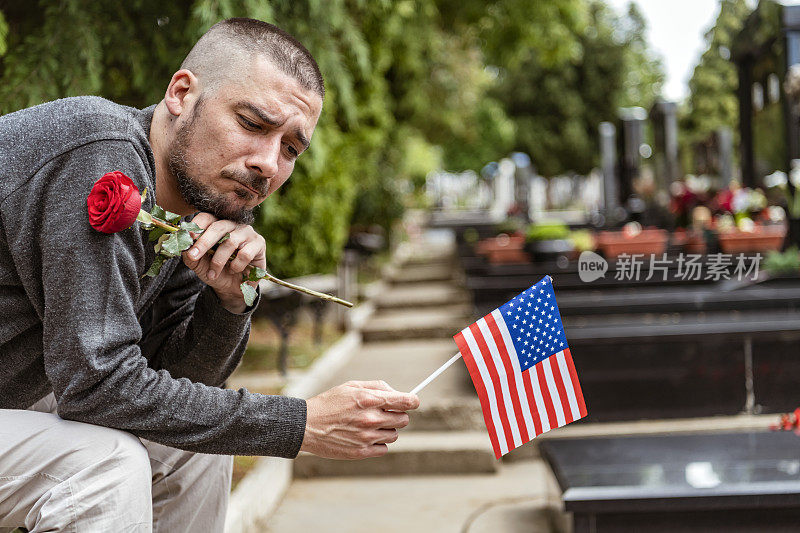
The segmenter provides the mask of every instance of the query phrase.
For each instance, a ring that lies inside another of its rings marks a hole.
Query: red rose
[[[105,174],[94,184],[87,199],[87,203],[90,225],[96,230],[107,233],[114,233],[130,227],[136,219],[140,211],[142,202],[140,192],[131,179],[120,171],[114,171]]]

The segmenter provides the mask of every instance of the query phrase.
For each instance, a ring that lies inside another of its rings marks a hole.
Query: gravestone
[[[620,203],[617,172],[617,160],[616,129],[613,123],[609,122],[601,122],[599,126],[602,170],[603,176],[603,198],[605,215],[607,219],[612,217],[620,207]]]
[[[716,129],[716,140],[718,156],[718,168],[722,187],[727,187],[733,179],[733,138],[732,131],[726,127]]]
[[[667,191],[670,184],[680,177],[678,159],[678,148],[677,105],[673,102],[660,101],[655,103],[651,111],[654,129],[656,182],[660,191]]]
[[[494,179],[493,187],[494,197],[492,206],[490,210],[493,220],[505,220],[508,211],[514,203],[515,199],[515,175],[516,167],[510,159],[504,159],[499,162]]]
[[[622,126],[621,131],[622,158],[620,168],[620,197],[623,202],[627,202],[629,198],[633,193],[633,183],[640,176],[641,170],[642,149],[644,145],[644,126],[647,115],[646,111],[640,107],[632,107],[630,108],[621,108],[619,112]]]

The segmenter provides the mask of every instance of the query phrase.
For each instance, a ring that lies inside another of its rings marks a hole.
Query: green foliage
[[[494,225],[494,233],[497,235],[505,233],[509,235],[523,232],[525,225],[525,221],[516,217],[510,217]]]
[[[664,77],[660,61],[653,57],[646,44],[646,28],[642,17],[633,6],[626,16],[617,16],[604,4],[597,2],[571,2],[571,6],[583,14],[565,18],[560,31],[566,32],[562,44],[569,51],[562,55],[570,60],[556,61],[561,55],[520,54],[519,67],[501,66],[495,95],[508,111],[517,129],[515,149],[529,153],[540,174],[551,175],[571,170],[584,174],[598,163],[598,126],[600,122],[615,119],[619,107],[633,105],[650,107],[659,93]]]
[[[590,230],[583,229],[581,230],[575,230],[570,232],[569,239],[575,249],[581,252],[594,250],[595,246],[595,240],[593,234]]]
[[[529,226],[526,233],[526,241],[535,241],[567,239],[570,235],[570,229],[566,224],[560,221],[542,221]]]
[[[402,213],[405,194],[421,186],[430,170],[476,170],[518,148],[529,153],[542,173],[551,174],[570,169],[585,171],[595,163],[597,123],[614,118],[618,105],[651,103],[661,83],[660,65],[648,53],[642,20],[634,11],[619,18],[595,0],[552,0],[532,6],[527,0],[223,0],[128,1],[36,0],[0,10],[0,114],[66,96],[95,93],[125,105],[144,107],[161,100],[168,81],[198,37],[219,19],[245,15],[274,23],[296,36],[316,57],[326,81],[326,99],[310,150],[298,160],[292,179],[258,209],[255,227],[267,240],[269,269],[279,278],[334,270],[351,225],[381,225],[390,237],[392,224]]]
[[[764,261],[764,268],[770,275],[790,274],[800,272],[800,253],[797,246],[792,246],[784,252],[770,251]]]
[[[706,141],[715,130],[721,127],[727,127],[736,133],[738,122],[738,101],[736,93],[738,86],[738,78],[735,65],[730,60],[735,37],[741,30],[745,20],[751,11],[746,0],[720,0],[720,11],[713,27],[705,34],[706,48],[693,72],[689,85],[690,94],[685,107],[681,111],[680,133],[684,159],[691,159],[690,148],[692,144]],[[735,139],[734,146],[739,145]]]

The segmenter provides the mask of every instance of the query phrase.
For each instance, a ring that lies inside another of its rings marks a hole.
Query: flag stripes
[[[455,339],[477,391],[494,452],[497,458],[537,436],[553,428],[562,426],[586,415],[586,408],[569,349],[565,348],[524,371],[520,370],[520,360],[501,312],[497,309],[457,334]]]

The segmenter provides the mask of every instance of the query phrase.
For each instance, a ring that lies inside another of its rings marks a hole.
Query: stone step
[[[488,435],[485,431],[465,432],[411,432],[401,431],[398,441],[389,445],[389,452],[385,456],[358,461],[350,461],[326,459],[304,452],[298,455],[294,462],[294,475],[298,478],[341,476],[403,476],[425,474],[460,474],[493,473],[498,469],[499,462],[495,459]]]
[[[402,341],[376,342],[362,345],[346,365],[331,375],[328,381],[322,384],[321,391],[351,380],[366,381],[381,379],[397,390],[410,391],[457,352],[457,346],[453,340],[447,337],[440,339],[422,339]],[[459,360],[441,374],[420,393],[421,405],[426,406],[441,399],[472,399],[475,395],[465,364]]]
[[[561,497],[555,480],[543,460],[522,463],[500,464],[497,473],[468,475],[424,474],[416,476],[335,477],[304,479],[295,479],[277,510],[258,531],[285,532],[307,531],[361,533],[436,533],[525,531],[530,532],[556,532],[560,529],[535,529],[529,526],[538,524],[520,513],[516,516],[521,522],[513,529],[504,529],[508,521],[500,521],[495,513],[485,516],[498,506],[517,502],[535,504],[556,509],[561,506]],[[473,529],[493,524],[502,526],[494,529]]]
[[[394,285],[399,285],[409,283],[433,281],[448,281],[453,279],[456,271],[453,265],[449,263],[440,263],[436,264],[428,264],[405,266],[390,265],[384,269],[383,276],[384,280]]]
[[[485,431],[485,424],[482,413],[480,402],[471,384],[464,382],[465,391],[463,396],[452,398],[434,398],[430,399],[426,397],[426,389],[420,392],[420,408],[410,413],[408,431],[432,432],[453,431]]]
[[[443,339],[451,337],[469,324],[472,310],[471,306],[458,305],[444,307],[386,312],[380,313],[368,321],[362,330],[363,342],[418,339],[422,338]]]
[[[445,242],[438,240],[434,240],[429,242],[406,243],[401,243],[396,251],[395,258],[398,264],[411,266],[412,265],[422,265],[448,262],[452,262],[455,256],[456,250],[454,242]]]
[[[413,307],[418,308],[438,306],[446,306],[456,304],[466,304],[471,302],[470,293],[452,283],[444,282],[418,282],[392,286],[389,290],[376,296],[375,304],[378,309],[395,309]]]

